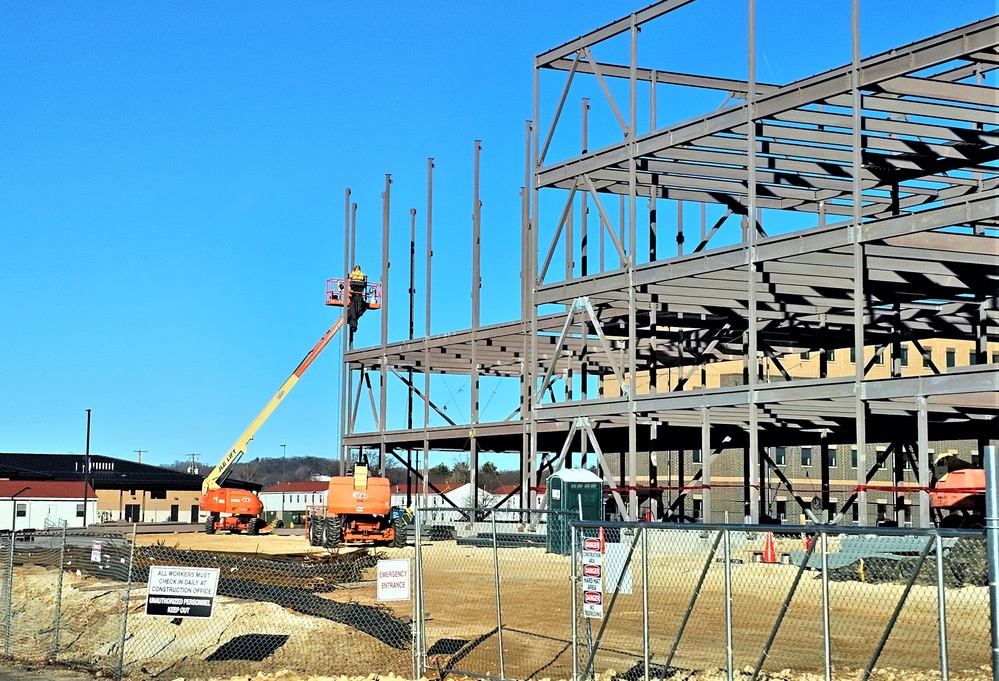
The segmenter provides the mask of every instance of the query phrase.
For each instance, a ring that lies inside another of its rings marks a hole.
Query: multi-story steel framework
[[[999,93],[984,77],[999,67],[999,18],[993,17],[861,60],[857,1],[853,6],[852,63],[783,85],[757,81],[755,0],[748,1],[747,81],[660,70],[638,62],[640,30],[692,1],[664,0],[536,57],[534,125],[528,124],[522,226],[522,319],[504,324],[480,327],[478,311],[478,151],[476,146],[471,329],[435,336],[421,338],[389,344],[384,316],[381,346],[345,353],[352,371],[344,395],[345,447],[376,446],[387,455],[404,450],[468,450],[474,477],[481,451],[519,453],[524,504],[538,503],[531,492],[547,471],[565,465],[599,465],[620,514],[635,518],[642,502],[661,494],[656,473],[670,460],[680,469],[670,513],[696,492],[703,517],[712,518],[713,463],[739,454],[743,514],[755,522],[767,511],[760,494],[773,475],[815,521],[831,509],[867,525],[871,481],[888,465],[897,494],[906,460],[913,471],[918,525],[930,525],[931,442],[969,440],[979,450],[999,433],[999,365],[989,348],[999,340]],[[431,426],[430,375],[451,372],[470,377],[470,422]],[[723,107],[686,121],[657,128],[656,93],[677,86],[728,94]],[[617,142],[588,150],[588,107],[565,106],[574,81],[595,82],[620,128]],[[774,447],[818,445],[821,474],[813,500],[801,495],[773,457]],[[479,380],[491,375],[521,382],[521,407],[504,422],[479,423]],[[391,373],[425,404],[420,427],[390,430],[385,427],[387,390],[371,391],[373,373],[385,387]],[[834,509],[830,499],[830,445],[850,445],[855,452],[856,484]],[[968,366],[947,366],[928,349],[941,341],[971,348]],[[582,131],[580,152],[553,159],[560,127]],[[367,388],[377,430],[359,434],[352,425]],[[597,60],[604,43],[624,39],[630,47],[627,64]],[[818,354],[817,377],[806,377],[785,365],[803,352]],[[925,376],[902,375],[903,345],[921,355]],[[828,371],[836,350],[857,357],[848,376]],[[697,245],[687,248],[683,221],[699,211]],[[432,225],[432,162],[428,168],[427,231]],[[702,453],[684,474],[685,450]],[[649,112],[650,130],[638,128],[639,109]],[[385,186],[384,235],[388,234],[389,183]],[[562,81],[553,93],[541,87],[554,75]],[[677,255],[665,256],[666,230]],[[382,283],[389,289],[386,247]],[[885,364],[888,375],[875,378],[874,367]],[[737,233],[718,246],[720,234]],[[349,196],[345,226],[350,238]]]

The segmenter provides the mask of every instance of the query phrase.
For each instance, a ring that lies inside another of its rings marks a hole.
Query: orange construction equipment
[[[355,465],[352,476],[331,477],[328,490],[326,507],[311,508],[307,520],[307,534],[310,545],[334,548],[342,544],[372,543],[398,547],[405,546],[407,524],[402,509],[392,509],[389,479],[380,477],[370,477],[366,457],[363,453]]]
[[[976,529],[985,527],[985,473],[983,468],[975,467],[952,454],[948,453],[941,456],[934,462],[934,474],[929,497],[930,505],[939,515],[939,526],[946,527]]]
[[[775,564],[779,562],[776,554],[774,540],[774,536],[773,532],[767,532],[765,538],[763,551],[762,562],[768,564]]]

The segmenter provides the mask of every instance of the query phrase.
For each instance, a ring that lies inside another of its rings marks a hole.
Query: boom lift
[[[208,512],[204,530],[209,535],[219,531],[242,532],[252,535],[271,529],[260,516],[263,510],[263,504],[255,494],[243,489],[226,488],[222,486],[234,467],[245,453],[248,444],[255,434],[312,363],[346,323],[351,326],[352,332],[356,329],[357,319],[366,309],[380,309],[381,289],[380,284],[368,284],[365,276],[362,286],[359,279],[352,279],[345,291],[343,280],[332,279],[327,282],[327,305],[344,306],[345,310],[310,351],[257,416],[238,438],[215,468],[204,480],[200,504],[201,510]],[[331,302],[331,289],[340,292],[339,302]]]
[[[403,509],[391,507],[391,490],[388,478],[370,476],[366,453],[362,450],[350,476],[331,477],[328,490],[326,507],[313,507],[309,510],[307,535],[310,545],[334,548],[344,544],[374,543],[380,545],[402,547],[406,545],[407,525]]]

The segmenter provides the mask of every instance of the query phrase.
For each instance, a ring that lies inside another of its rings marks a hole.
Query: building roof
[[[555,478],[568,482],[602,482],[601,478],[591,471],[584,469],[575,469],[563,468],[552,474],[548,479]]]
[[[280,482],[265,489],[260,493],[316,493],[328,491],[329,485],[329,481],[289,481],[287,482]]]
[[[90,458],[90,483],[94,489],[165,489],[181,491],[200,491],[203,483],[202,477],[157,466],[92,454]],[[60,481],[84,481],[85,455],[78,454],[0,453],[0,470],[7,471],[7,477],[19,480],[44,478]],[[257,491],[261,485],[230,479],[226,479],[226,486]]]
[[[96,499],[96,494],[93,488],[87,484],[85,490],[82,482],[72,482],[47,480],[33,481],[11,480],[0,480],[0,499],[9,499],[13,497],[18,500],[25,499],[60,499],[81,500],[85,494],[89,499]]]

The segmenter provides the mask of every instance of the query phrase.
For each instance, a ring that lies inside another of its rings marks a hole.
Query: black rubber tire
[[[391,546],[397,548],[403,548],[406,546],[408,537],[408,525],[403,517],[398,517],[393,522],[394,537],[391,543]]]
[[[322,521],[314,515],[310,515],[308,518],[308,540],[310,546],[319,546],[321,542],[321,529],[320,524]]]
[[[260,518],[254,517],[248,523],[247,530],[247,534],[253,536],[259,535],[260,529],[262,525],[262,522]]]
[[[323,526],[323,539],[322,544],[324,548],[330,549],[338,547],[341,542],[341,524],[338,517],[330,517],[325,519]]]
[[[212,535],[216,533],[215,523],[217,522],[218,516],[214,514],[209,514],[205,522],[205,534]]]

